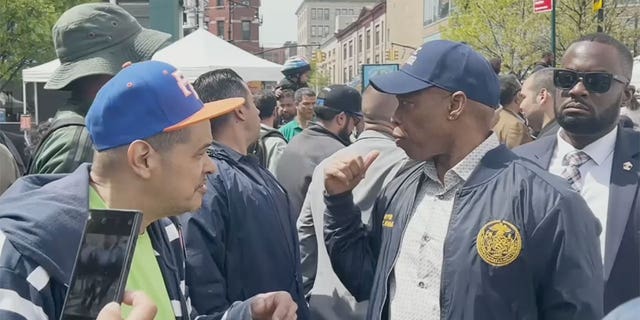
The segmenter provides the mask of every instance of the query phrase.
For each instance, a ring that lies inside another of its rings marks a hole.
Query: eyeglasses
[[[354,126],[356,126],[357,127],[362,120],[362,117],[357,115],[351,114],[349,114],[351,118],[352,118],[354,122]]]
[[[562,69],[554,69],[554,85],[559,89],[569,90],[573,88],[578,82],[582,82],[587,90],[593,93],[604,93],[610,90],[613,80],[617,81],[625,85],[627,85],[629,81],[623,77],[614,74],[603,72],[577,72],[572,70]]]

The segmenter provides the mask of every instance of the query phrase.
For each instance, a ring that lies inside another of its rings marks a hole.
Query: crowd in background
[[[339,83],[315,91],[307,86],[312,66],[298,56],[287,61],[277,90],[252,93],[243,78],[231,69],[212,70],[190,84],[172,65],[147,60],[168,42],[169,35],[141,27],[132,16],[114,4],[83,4],[65,12],[54,26],[54,43],[61,65],[44,88],[71,91],[71,98],[49,121],[39,126],[40,136],[27,164],[7,139],[0,139],[0,275],[0,317],[4,319],[58,319],[63,306],[78,247],[89,210],[100,208],[139,210],[145,216],[127,282],[126,304],[142,301],[134,311],[123,309],[129,320],[156,319],[582,319],[632,319],[640,313],[640,132],[640,106],[631,79],[631,52],[617,40],[601,32],[576,39],[556,64],[554,55],[545,53],[524,82],[511,75],[500,75],[500,60],[488,60],[466,44],[442,40],[424,43],[398,71],[374,77],[363,92]],[[121,319],[119,306],[108,305],[99,320]]]

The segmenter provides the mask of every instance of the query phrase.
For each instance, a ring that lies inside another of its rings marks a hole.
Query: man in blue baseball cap
[[[93,165],[83,164],[71,175],[36,175],[25,177],[14,184],[0,199],[0,319],[59,319],[89,209],[113,209],[136,210],[143,213],[143,225],[137,241],[127,282],[127,290],[144,292],[157,305],[157,319],[194,319],[196,313],[191,306],[185,285],[184,256],[180,228],[171,217],[199,208],[206,190],[205,177],[217,169],[206,153],[212,142],[209,120],[242,106],[244,98],[232,98],[203,105],[191,86],[173,66],[161,62],[152,61],[134,64],[121,71],[99,91],[86,117],[86,126],[94,144],[95,153]],[[223,314],[209,316],[200,319],[269,319],[273,316],[294,320],[296,307],[288,293],[277,292],[258,296],[244,302],[235,303]],[[123,308],[123,315],[127,315],[131,309]]]
[[[399,71],[375,77],[370,81],[377,90],[395,95],[400,103],[393,117],[395,141],[418,165],[403,172],[382,191],[373,210],[371,231],[363,226],[360,210],[354,205],[351,191],[360,181],[378,154],[373,152],[364,157],[346,157],[325,168],[326,205],[325,238],[333,269],[357,300],[370,300],[367,319],[456,319],[601,319],[602,312],[602,269],[598,242],[599,224],[584,201],[563,182],[516,156],[499,142],[491,127],[494,111],[498,107],[500,90],[498,79],[489,62],[467,45],[448,41],[433,41],[425,44],[414,53]]]

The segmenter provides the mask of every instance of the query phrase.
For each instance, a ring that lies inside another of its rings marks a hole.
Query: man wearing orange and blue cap
[[[206,154],[212,140],[209,120],[241,106],[245,99],[236,98],[203,104],[191,86],[173,66],[155,61],[135,64],[121,71],[100,90],[86,117],[87,129],[94,143],[95,152],[93,165],[84,164],[70,175],[32,175],[19,180],[0,199],[0,319],[57,319],[60,315],[89,209],[116,209],[135,210],[143,213],[143,226],[137,241],[127,282],[127,289],[146,293],[157,307],[159,319],[195,319],[196,311],[192,309],[185,285],[184,256],[180,227],[170,218],[199,208],[206,190],[205,177],[217,169]],[[285,319],[294,319],[296,307],[287,293],[272,293],[234,304],[222,314],[207,316],[199,319],[257,319],[274,314]]]

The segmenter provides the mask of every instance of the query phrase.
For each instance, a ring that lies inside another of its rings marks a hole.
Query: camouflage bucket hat
[[[61,64],[54,72],[44,88],[56,90],[65,89],[72,81],[86,76],[102,74],[114,75],[122,69],[122,65],[127,61],[136,62],[149,60],[156,51],[167,44],[171,36],[166,33],[144,28],[140,25],[134,17],[117,5],[106,3],[92,3],[75,6],[63,13],[52,29],[55,49]]]

